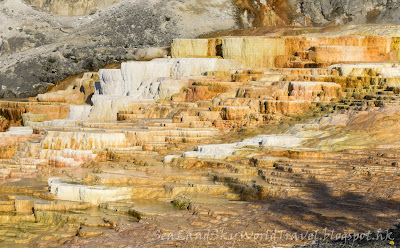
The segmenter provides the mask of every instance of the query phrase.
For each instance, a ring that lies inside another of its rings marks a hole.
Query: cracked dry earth
[[[320,35],[316,36],[252,37],[225,37],[205,39],[177,39],[172,44],[171,57],[144,62],[124,62],[119,66],[83,74],[33,98],[0,102],[1,126],[5,132],[1,133],[0,246],[11,247],[289,247],[324,238],[326,234],[361,233],[390,228],[392,224],[399,221],[400,73],[398,38],[383,36]]]

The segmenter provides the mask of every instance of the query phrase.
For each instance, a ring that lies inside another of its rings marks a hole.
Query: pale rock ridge
[[[138,91],[142,93],[140,94],[139,98],[142,99],[150,99],[152,98],[156,100],[162,99],[166,99],[177,93],[179,93],[181,89],[189,83],[187,79],[183,79],[179,80],[180,79],[163,78],[159,78],[154,81],[148,84],[143,84],[139,86]]]
[[[89,120],[95,122],[105,122],[116,121],[118,112],[122,110],[126,110],[135,105],[139,100],[131,98],[126,96],[106,95],[94,95],[92,98],[93,105],[89,116]],[[142,102],[153,102],[153,100],[140,100]]]
[[[70,105],[70,109],[68,117],[68,120],[73,121],[78,121],[78,120],[82,121],[86,121],[89,119],[89,115],[91,110],[91,106],[87,105]]]
[[[213,159],[224,159],[237,153],[241,151],[241,148],[245,148],[246,146],[257,147],[283,148],[292,148],[299,147],[308,138],[300,138],[295,135],[287,134],[285,135],[260,135],[250,139],[246,139],[240,142],[228,144],[220,144],[206,145],[198,146],[195,151],[190,151],[183,153],[182,157],[185,158]],[[165,161],[169,161],[172,159],[166,156]]]
[[[299,82],[293,81],[289,83],[289,96],[293,97],[296,99],[316,101],[317,100],[327,101],[331,101],[332,99],[337,97],[341,88],[339,84],[328,82]],[[319,92],[323,92],[326,94],[323,96],[317,96]]]
[[[101,86],[99,86],[95,88],[97,94],[114,95],[122,95],[124,94],[123,87],[123,80],[122,76],[121,71],[120,69],[100,69],[98,73]]]
[[[238,36],[238,38],[234,37],[235,38],[226,38],[222,39],[222,43],[223,57],[227,59],[234,59],[239,61],[245,65],[257,68],[262,67],[266,67],[271,68],[276,67],[276,57],[280,56],[284,56],[286,52],[285,40],[280,38],[250,37],[243,38]]]
[[[203,57],[208,55],[209,47],[209,40],[207,39],[177,39],[173,41],[174,45],[172,46],[171,55],[173,57],[179,58],[180,57],[186,57],[186,54],[192,54],[193,57]],[[185,49],[175,49],[178,47],[183,47],[184,45]]]
[[[62,182],[62,179],[58,178],[48,178],[48,184],[50,188],[50,192],[55,195],[61,200],[76,201],[88,202],[92,204],[97,205],[104,202],[122,200],[131,198],[131,192],[130,188],[119,187],[117,188],[111,188],[100,186],[94,186],[76,185]]]
[[[172,78],[177,79],[184,77],[201,75],[206,72],[213,71],[230,71],[230,70],[242,68],[242,65],[234,59],[229,59],[207,58],[185,58],[181,59],[173,58],[175,59],[170,59],[172,63],[172,69],[171,74]],[[160,60],[159,58],[155,60]]]
[[[77,150],[69,149],[57,150],[41,149],[39,152],[39,156],[38,163],[43,162],[48,163],[52,166],[57,167],[78,167],[88,161],[92,161],[97,158],[97,154],[94,154],[92,150]]]
[[[162,99],[166,99],[179,92],[188,82],[188,77],[193,76],[200,76],[206,72],[211,71],[228,71],[241,68],[241,64],[233,60],[229,60],[213,58],[181,58],[177,59],[156,59],[147,62],[137,61],[122,63],[120,70],[116,69],[104,69],[99,72],[100,85],[95,89],[95,94],[92,98],[93,106],[89,116],[90,121],[112,121],[117,119],[117,113],[122,110],[128,110],[129,107],[141,101],[150,101]]]
[[[86,150],[92,150],[101,149],[105,147],[126,147],[127,143],[126,137],[124,133],[114,133],[94,132],[90,132],[90,130],[85,131],[67,132],[61,131],[48,131],[41,143],[42,149],[62,150],[63,149]]]
[[[167,77],[171,76],[171,62],[168,60],[156,60],[158,59],[148,62],[130,62],[122,63],[121,68],[122,79],[123,79],[122,95],[130,96],[137,99],[139,94],[138,89],[142,84],[148,84],[160,77]],[[102,85],[105,82],[101,82]]]
[[[333,69],[338,71],[340,76],[361,76],[367,74],[371,75],[375,75],[377,74],[383,77],[394,76],[400,76],[400,64],[382,63],[373,63],[375,64],[367,63],[360,63],[356,64],[336,64],[329,67],[329,69]]]
[[[21,135],[29,135],[33,134],[33,129],[30,127],[11,127],[6,133],[6,134]]]
[[[164,80],[160,78],[179,80],[189,76],[199,76],[208,71],[218,71],[238,69],[242,66],[239,63],[233,60],[227,60],[212,58],[181,58],[179,59],[157,59],[147,62],[142,62],[134,61],[122,63],[120,70],[116,69],[104,69],[99,71],[100,87],[96,92],[97,94],[106,95],[110,95],[129,96],[133,98],[140,99],[140,96],[150,95],[149,99],[154,99],[156,94],[148,94],[147,89],[155,89],[155,86],[149,87],[156,82],[162,84]],[[167,80],[164,81],[170,83],[173,81]]]
[[[399,42],[395,37],[379,36],[371,36],[327,35],[309,34],[301,36],[268,36],[250,37],[252,36],[208,38],[208,49],[203,49],[202,56],[221,56],[225,59],[233,59],[238,61],[248,68],[280,68],[285,67],[300,68],[305,67],[313,68],[331,65],[335,63],[347,62],[381,62],[393,60],[397,60],[399,56]],[[198,46],[205,46],[204,39],[195,40],[181,39],[173,41],[171,51],[180,51],[171,53],[174,58],[197,56],[197,53],[193,51],[194,43],[198,42]]]

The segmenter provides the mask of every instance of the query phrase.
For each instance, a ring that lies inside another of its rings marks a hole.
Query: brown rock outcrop
[[[94,93],[94,82],[98,82],[99,80],[97,73],[88,72],[90,73],[84,73],[82,77],[76,79],[74,84],[69,85],[66,89],[40,94],[35,98],[39,102],[54,102],[74,104],[87,104],[91,103],[91,98]]]

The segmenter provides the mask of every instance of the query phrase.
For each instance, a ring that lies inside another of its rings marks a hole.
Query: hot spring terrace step
[[[194,121],[190,122],[189,126],[194,128],[209,127],[213,127],[213,126],[212,122],[208,121],[205,121],[201,120],[199,121]]]
[[[386,150],[388,149],[381,149],[377,148],[379,149],[359,150],[344,150],[346,151],[339,153],[342,155],[352,157],[356,156],[359,158],[367,158],[371,156],[374,157],[395,158],[400,158],[400,149]],[[333,157],[336,154],[332,154]]]
[[[265,184],[259,186],[266,198],[267,197],[301,197],[308,194],[307,188],[296,187],[288,186],[282,186],[265,183]]]
[[[354,170],[357,171],[369,171],[377,173],[388,174],[400,173],[400,168],[396,167],[382,166],[371,165],[365,164],[365,166],[359,165],[358,167],[357,165],[353,166]]]
[[[184,128],[188,128],[190,124],[188,123],[175,122],[171,123],[155,123],[151,125],[148,126],[147,129],[152,130],[166,130],[171,129]]]
[[[250,175],[246,175],[230,173],[224,173],[222,174],[214,174],[214,180],[221,183],[225,183],[230,182],[246,184],[252,183],[256,181],[257,177]],[[260,180],[260,178],[257,179]]]
[[[331,174],[332,170],[330,170],[324,167],[317,167],[298,166],[282,165],[278,165],[277,164],[276,169],[290,172],[295,173],[315,174]],[[340,170],[336,169],[334,170],[336,174],[340,174],[344,175],[347,174],[348,170]]]
[[[133,147],[117,148],[106,148],[106,151],[110,152],[127,153],[139,151],[142,151],[142,146],[133,146]]]
[[[393,91],[378,91],[377,94],[380,95],[392,95],[390,96],[396,95]]]
[[[335,180],[341,177],[342,176],[337,174],[333,171],[329,173],[319,174],[313,174],[299,173],[295,173],[287,171],[283,171],[278,169],[269,170],[264,169],[260,170],[260,176],[263,177],[288,178],[292,178],[306,180],[315,180],[313,179],[320,180]]]
[[[280,186],[287,188],[291,188],[295,187],[300,188],[312,187],[319,184],[317,184],[310,182],[304,182],[288,181],[270,180],[266,180],[267,183],[271,185]]]
[[[337,164],[324,161],[318,162],[314,162],[306,161],[308,162],[300,161],[290,161],[290,163],[279,163],[275,164],[278,166],[282,165],[286,165],[294,167],[302,167],[319,169],[319,168],[328,170],[343,171],[347,171],[349,167],[350,166],[344,166],[340,164]],[[344,163],[345,165],[347,164],[345,163]],[[339,161],[334,161],[337,162]]]
[[[330,69],[326,68],[274,68],[273,69],[269,69],[269,71],[265,72],[269,74],[271,73],[277,73],[287,75],[298,75],[317,76],[322,76],[333,75],[337,74],[337,71],[335,70]]]
[[[208,135],[207,137],[182,137],[172,136],[168,136],[164,138],[167,143],[173,144],[176,143],[199,143],[199,142],[208,140],[209,139]]]
[[[229,163],[228,165],[227,163],[227,168],[232,171],[238,174],[251,175],[258,175],[258,168],[249,166],[246,166],[238,164]]]
[[[191,193],[198,192],[214,195],[220,195],[230,191],[230,187],[212,182],[204,182],[199,184],[193,183],[184,184],[176,183],[166,183],[165,187],[168,193],[172,196],[176,196],[185,192]]]

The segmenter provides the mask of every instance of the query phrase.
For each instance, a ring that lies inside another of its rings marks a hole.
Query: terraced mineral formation
[[[301,244],[308,241],[299,239],[262,239],[254,238],[197,240],[189,239],[182,241],[172,238],[180,232],[206,234],[208,230],[223,230],[231,235],[245,231],[250,235],[285,229],[289,234],[327,228],[340,232],[364,232],[388,227],[400,218],[398,210],[400,187],[399,183],[400,115],[400,66],[398,56],[397,38],[372,36],[301,36],[274,37],[229,37],[174,40],[170,58],[123,62],[120,67],[82,74],[77,78],[30,99],[0,102],[0,110],[3,132],[0,136],[0,245],[9,246],[20,244],[37,247],[63,246],[125,246],[130,245],[165,246],[182,242],[187,246],[221,246],[234,243],[247,247],[271,247]]]

